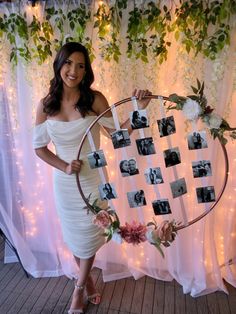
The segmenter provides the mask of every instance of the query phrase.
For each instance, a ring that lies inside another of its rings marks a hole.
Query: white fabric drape
[[[71,277],[77,273],[73,258],[63,242],[60,226],[55,209],[52,188],[51,168],[37,158],[32,147],[32,133],[36,107],[39,100],[46,94],[52,73],[52,60],[40,66],[33,62],[27,65],[21,62],[13,70],[9,62],[9,49],[6,45],[1,47],[0,53],[2,62],[1,66],[0,105],[0,227],[16,247],[26,270],[34,276],[56,276],[65,274]],[[227,147],[230,163],[229,181],[225,193],[216,208],[203,219],[192,226],[180,231],[175,242],[165,252],[165,260],[161,257],[154,247],[147,243],[134,247],[128,244],[119,245],[111,241],[98,252],[95,265],[102,268],[105,281],[114,280],[132,275],[136,278],[146,275],[163,280],[170,280],[174,278],[183,286],[183,291],[194,296],[202,295],[218,290],[226,291],[223,282],[223,278],[236,287],[236,206],[235,202],[236,180],[235,176],[236,166],[235,142],[229,141]],[[232,35],[231,46],[225,48],[216,60],[210,61],[200,56],[195,58],[187,53],[169,36],[173,44],[169,52],[167,61],[160,66],[154,58],[147,65],[138,60],[127,59],[124,47],[119,63],[107,63],[99,58],[97,38],[94,32],[93,41],[97,57],[93,64],[96,80],[94,86],[105,94],[110,104],[131,95],[134,87],[151,90],[153,94],[168,95],[174,92],[181,95],[191,94],[190,86],[195,84],[197,78],[205,81],[205,90],[209,105],[214,106],[217,112],[227,118],[231,125],[236,126],[236,71],[235,66],[236,62],[235,39]],[[114,202],[122,222],[138,219],[151,222],[153,214],[151,207],[136,211],[127,207],[126,192],[135,184],[139,187],[144,186],[144,180],[124,181],[118,173],[118,164],[123,157],[121,150],[116,150],[116,157],[111,144],[103,139],[102,149],[108,152],[110,169],[117,169],[109,173],[111,181],[118,185],[117,191],[121,198]],[[188,180],[188,194],[185,198],[185,204],[189,217],[196,217],[203,208],[196,203],[191,167],[186,165],[188,160],[197,160],[197,156],[188,151],[186,144],[186,133],[182,115],[178,112],[174,114],[176,120],[177,132],[172,138],[172,145],[180,147],[183,159],[178,169],[178,175]],[[151,130],[145,130],[147,136],[153,136],[157,152],[157,157],[152,156],[152,163],[159,162],[167,183],[159,188],[163,198],[172,198],[168,182],[174,181],[173,172],[165,169],[162,159],[162,151],[167,148],[168,143],[159,139],[155,121],[161,117],[158,102],[153,101],[148,109],[148,114],[152,122]],[[209,150],[201,153],[202,159],[210,159],[213,167],[213,176],[210,182],[218,192],[221,186],[224,174],[223,156],[219,144],[209,140]],[[143,157],[137,156],[135,144],[131,148],[127,148],[128,156],[136,156],[140,171],[146,168]],[[182,219],[179,201],[171,201],[173,215],[167,218]],[[127,112],[132,110],[131,104],[119,106],[118,110],[121,121],[128,117]],[[18,11],[14,5],[0,5],[1,12]],[[135,131],[132,136],[132,142],[140,135]],[[149,197],[156,197],[150,192]]]

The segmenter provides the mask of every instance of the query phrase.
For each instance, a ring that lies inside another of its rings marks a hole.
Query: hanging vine
[[[82,4],[72,9],[68,7],[67,12],[53,7],[46,8],[44,20],[40,21],[34,14],[30,22],[26,12],[22,14],[13,13],[0,15],[0,44],[9,43],[11,50],[10,59],[15,65],[20,58],[29,63],[34,58],[40,65],[66,42],[71,41],[78,41],[85,45],[89,50],[91,58],[95,58],[91,39],[87,33],[87,27],[90,23],[97,32],[99,43],[99,50],[103,59],[107,61],[115,60],[117,63],[121,54],[120,49],[121,45],[126,45],[127,58],[135,57],[147,63],[150,58],[157,57],[160,63],[166,60],[171,42],[168,38],[170,33],[174,33],[175,40],[181,43],[188,53],[192,52],[196,55],[200,53],[213,60],[224,47],[230,44],[231,26],[236,14],[236,0],[205,1],[201,0],[179,1],[179,6],[172,1],[170,6],[162,5],[153,1],[144,1],[141,5],[136,5],[130,10],[127,0],[118,0],[114,1],[99,1],[96,11],[92,17],[90,6]],[[126,38],[121,36],[121,25],[126,25],[123,17],[125,12],[129,14],[126,32]]]
[[[121,55],[120,48],[121,40],[119,35],[120,31],[122,16],[122,11],[127,8],[127,0],[119,0],[114,3],[115,4],[110,6],[106,3],[100,2],[98,9],[94,16],[95,20],[94,24],[94,28],[98,28],[98,36],[100,40],[100,48],[101,56],[105,59],[103,60],[109,61],[113,58],[117,63],[119,60],[119,56]]]

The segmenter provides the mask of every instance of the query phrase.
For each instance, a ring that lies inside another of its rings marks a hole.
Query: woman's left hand
[[[135,89],[132,94],[132,96],[135,96],[137,98],[139,106],[139,109],[145,109],[149,103],[151,99],[150,98],[144,99],[145,96],[149,96],[153,93],[148,90],[143,90]]]

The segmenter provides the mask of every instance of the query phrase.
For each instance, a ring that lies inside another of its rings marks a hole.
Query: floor
[[[148,277],[144,277],[136,281],[132,278],[103,283],[101,271],[96,268],[92,273],[97,287],[102,293],[102,300],[99,306],[95,306],[90,304],[87,308],[86,313],[95,314],[183,314],[236,314],[236,289],[227,284],[229,295],[222,292],[218,292],[197,298],[193,298],[189,295],[183,295],[182,288],[176,281],[169,282],[165,282]],[[3,255],[4,243],[0,238],[0,314],[14,313],[30,313],[34,314],[41,313],[54,313],[58,314],[63,313],[67,313],[70,303],[70,299],[73,289],[73,282],[64,276],[56,278],[27,278],[19,263],[3,264]]]

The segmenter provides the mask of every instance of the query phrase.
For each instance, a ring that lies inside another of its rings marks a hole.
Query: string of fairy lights
[[[48,70],[51,65],[51,60],[47,60],[43,66],[33,64],[23,67],[28,82],[32,91],[32,120],[25,126],[20,124],[18,108],[18,96],[15,71],[9,73],[11,66],[8,61],[8,48],[3,46],[0,50],[0,58],[2,61],[0,64],[0,87],[4,87],[6,91],[13,136],[12,154],[15,156],[16,164],[19,174],[19,179],[18,184],[20,189],[25,192],[27,176],[25,172],[25,153],[22,149],[20,139],[21,132],[32,132],[37,103],[46,93],[52,73]],[[36,161],[36,168],[35,173],[36,177],[35,184],[31,186],[31,192],[30,200],[23,204],[20,193],[18,201],[25,223],[25,237],[29,239],[33,239],[39,235],[38,222],[42,220],[45,213],[45,202],[43,192],[46,184],[45,179],[45,174],[48,170],[40,161]],[[224,226],[231,226],[236,214],[233,194],[236,190],[236,184],[235,179],[232,174],[236,172],[236,157],[234,159],[235,143],[229,143],[230,169],[228,188],[216,210],[217,210],[216,219],[220,218],[221,212],[224,213],[225,204],[228,204],[227,217],[224,217]],[[94,86],[105,94],[110,104],[119,99],[114,88],[114,83],[112,70],[118,66],[114,64],[109,70],[104,67],[104,62],[98,58],[94,61],[93,68],[96,79]],[[233,257],[228,255],[227,249],[229,241],[236,239],[236,231],[232,229],[230,233],[225,236],[223,226],[219,226],[220,230],[214,235],[217,246],[219,263],[223,264],[228,259]],[[129,254],[130,247],[125,242],[122,246],[122,252],[124,259],[127,259],[129,263],[138,267],[145,261],[146,265],[150,262],[150,258],[145,255],[145,246],[140,244],[137,258],[131,258]],[[193,230],[193,242],[204,244],[204,230],[201,225],[192,226]],[[131,83],[127,83],[125,79],[124,73],[127,73],[127,69],[122,70],[118,69],[120,77],[116,78],[116,82],[121,80],[121,86],[116,86],[117,89],[130,90]],[[157,84],[164,96],[169,94],[173,91],[166,85],[161,85],[160,80],[157,79],[157,73],[153,73],[152,85]],[[34,6],[28,5],[26,8],[27,12],[36,15],[39,19],[41,12],[41,6],[37,1]],[[200,261],[207,267],[212,268],[212,260],[210,254],[206,251],[205,258]],[[194,204],[194,187],[190,187],[187,195],[187,204]],[[214,69],[216,74],[222,78],[222,73],[225,69],[219,64],[220,56]],[[189,70],[187,80],[191,83],[192,78],[190,74],[192,67],[184,62],[181,67]],[[104,150],[110,161],[114,161],[114,156],[106,147]],[[150,117],[153,118],[156,114],[155,105],[151,106],[149,112]],[[136,80],[131,84],[138,84],[142,83],[142,77],[132,74]],[[195,204],[189,216],[190,220],[193,218],[198,208]],[[66,258],[70,258],[70,255],[64,247],[59,248]],[[217,172],[219,177],[223,177],[225,169],[218,167]],[[112,179],[117,176],[116,170],[112,169],[109,173]],[[191,171],[191,164],[188,168],[184,161],[182,165],[186,172]],[[174,87],[184,94],[179,83],[176,83]],[[185,145],[186,140],[183,136],[178,145]],[[165,143],[161,141],[159,149],[163,151],[165,148]],[[104,137],[102,141],[104,146],[108,145],[108,140]],[[150,207],[148,214],[149,215],[153,212]],[[222,53],[223,63],[226,57]],[[140,69],[135,69],[132,64],[134,71],[140,71]],[[103,75],[101,75],[101,68],[103,68]],[[148,73],[149,79],[152,74]],[[95,40],[95,33],[92,40]],[[184,61],[177,60],[180,63]]]

